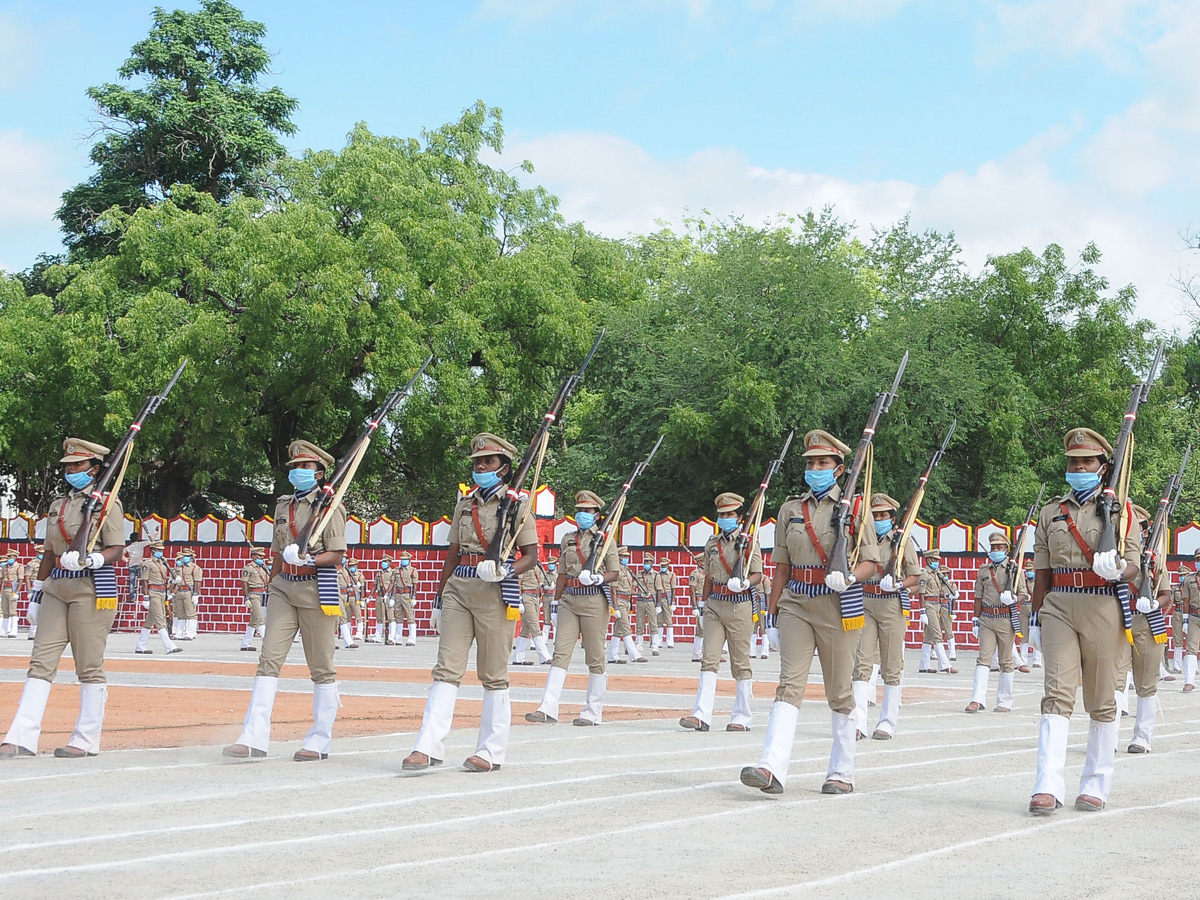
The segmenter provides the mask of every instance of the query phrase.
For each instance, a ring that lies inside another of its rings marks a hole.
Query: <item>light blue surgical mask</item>
[[[191,556],[180,556],[180,562],[185,565],[189,564],[193,561]]]
[[[940,565],[939,561],[931,561],[927,564],[930,569],[935,571],[939,569]]]
[[[1100,483],[1100,476],[1099,472],[1067,472],[1065,476],[1066,481],[1072,489],[1078,492],[1084,492],[1098,487]]]
[[[643,563],[642,567],[644,572],[649,572],[651,568],[651,564],[649,563]]]
[[[1035,573],[1031,571],[1027,571],[1026,574],[1026,578],[1031,581],[1034,580],[1035,574]]]
[[[37,553],[37,559],[39,560],[43,559],[43,554],[39,553],[38,555]]]
[[[1002,563],[1007,557],[1007,552],[1000,550],[995,551],[989,551],[988,556],[991,561],[996,564]]]
[[[806,483],[814,493],[824,493],[834,486],[836,478],[834,469],[806,469],[804,473],[804,478]]]
[[[593,527],[595,523],[595,514],[590,512],[577,511],[575,518],[577,526],[582,530],[587,530]]]
[[[153,558],[158,559],[162,559],[164,555],[162,551],[156,550],[152,552]]]
[[[386,570],[390,568],[390,562],[385,561],[381,563],[381,569]]]
[[[357,572],[358,568],[357,566],[352,566],[348,567],[348,569],[351,574],[353,574]]]
[[[65,473],[64,477],[68,484],[75,490],[82,490],[88,486],[93,480],[91,475],[86,472]]]
[[[265,567],[267,565],[267,561],[263,558],[256,558],[255,562],[257,565]]]
[[[718,516],[716,523],[721,532],[726,534],[731,533],[737,527],[738,519],[736,516]]]
[[[557,564],[551,563],[547,565],[548,571],[553,572],[557,570]]]
[[[880,520],[875,520],[874,523],[875,532],[877,536],[882,537],[888,534],[893,529],[893,522],[891,518]]]
[[[299,493],[304,493],[313,489],[317,483],[317,479],[315,471],[310,469],[297,467],[289,470],[288,475],[289,482],[294,486]]]
[[[410,561],[408,560],[401,560],[399,565],[403,568],[406,568],[410,566]]]
[[[501,483],[501,478],[497,471],[491,471],[487,472],[473,472],[472,477],[475,484],[480,488],[486,490],[494,488]]]

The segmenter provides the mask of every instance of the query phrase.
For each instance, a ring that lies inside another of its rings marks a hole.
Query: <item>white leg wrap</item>
[[[555,666],[551,666],[548,673],[547,680],[542,701],[539,708],[545,715],[557,721],[559,717],[559,707],[561,694],[567,673],[566,669]]]
[[[1014,673],[999,673],[997,696],[997,707],[1011,710],[1013,702],[1013,693]]]
[[[245,630],[241,645],[243,647],[248,647],[252,646],[255,633],[255,628],[252,626],[247,626]]]
[[[1119,721],[1104,723],[1090,720],[1084,769],[1081,776],[1079,793],[1098,798],[1102,801],[1106,801],[1110,791],[1113,773],[1115,768],[1115,756],[1119,725]]]
[[[885,685],[883,689],[883,698],[881,706],[880,717],[875,730],[894,735],[897,727],[899,710],[901,705],[902,685]]]
[[[952,635],[948,637],[946,644],[950,660],[957,660],[956,645],[954,637]]]
[[[588,683],[584,707],[580,714],[580,718],[599,724],[601,723],[608,675],[589,673]]]
[[[674,646],[674,631],[673,626],[666,627],[666,636],[667,646],[673,648]]]
[[[445,740],[450,732],[458,690],[457,686],[446,682],[434,681],[431,686],[423,716],[423,721],[414,746],[414,751],[423,753],[433,759],[445,760]]]
[[[856,744],[856,726],[851,716],[832,711],[831,716],[832,721],[833,741],[827,779],[841,781],[852,785],[854,781],[854,763]]]
[[[415,623],[408,624],[406,645],[412,646],[416,645],[417,627]]]
[[[796,731],[799,711],[798,707],[777,700],[772,706],[768,721],[763,751],[758,765],[771,773],[782,786],[786,784],[787,771]]]
[[[540,634],[533,638],[533,644],[535,649],[539,656],[539,662],[544,664],[552,659],[552,655],[547,646],[546,639]]]
[[[621,644],[620,639],[614,636],[609,639],[608,647],[607,660],[608,663],[616,663],[618,658],[619,650]]]
[[[519,635],[516,639],[510,665],[519,665],[523,664],[529,644],[529,639]]]
[[[866,729],[868,706],[875,689],[867,681],[852,681],[852,688],[855,705],[852,715],[857,731],[865,733]]]
[[[661,644],[661,636],[659,631],[657,631],[652,635],[651,642],[651,647],[652,651],[660,650]]]
[[[1184,666],[1185,684],[1190,685],[1195,685],[1197,670],[1197,656],[1188,654],[1184,658]]]
[[[340,628],[340,633],[344,647],[354,643],[349,624],[343,623]]]
[[[107,694],[107,684],[98,684],[86,683],[80,685],[80,703],[79,714],[72,734],[67,745],[84,750],[89,753],[99,753],[100,741]]]
[[[1149,697],[1139,697],[1137,703],[1137,710],[1133,735],[1131,743],[1139,745],[1149,752],[1151,748],[1151,739],[1158,708],[1158,696]]]
[[[877,663],[873,665],[871,674],[868,683],[872,688],[878,685],[880,673],[880,665]],[[869,699],[874,700],[873,696]]]
[[[927,644],[923,644],[921,649],[920,666],[920,670],[928,670],[931,666],[931,657],[932,645]]]
[[[627,635],[623,640],[628,656],[632,659],[637,659],[641,658],[641,654],[632,635]]]
[[[701,672],[694,708],[693,715],[706,724],[711,725],[715,702],[715,694],[717,678],[717,672]]]
[[[382,643],[384,638],[384,625],[381,623],[377,623],[375,629],[375,641],[378,643]]]
[[[1118,718],[1129,714],[1127,691],[1119,689],[1114,691],[1114,698],[1118,712]]]
[[[753,679],[744,679],[735,681],[736,692],[731,720],[731,724],[750,727],[752,721],[751,704],[753,693]]]
[[[38,678],[26,678],[16,714],[3,740],[4,743],[10,743],[37,753],[42,722],[52,683]]]
[[[314,684],[313,703],[313,724],[302,744],[303,749],[314,751],[323,754],[329,754],[331,745],[332,730],[340,700],[338,686],[335,682],[327,684]]]
[[[508,689],[489,691],[485,689],[482,708],[480,728],[476,754],[496,766],[502,765],[505,759],[511,724],[511,701]]]
[[[950,668],[950,660],[948,656],[945,644],[940,644],[935,646],[935,648],[938,664],[940,670],[945,670]]]
[[[271,726],[271,714],[278,686],[278,677],[255,676],[249,705],[243,724],[243,730],[237,742],[253,749],[266,751],[269,743]]]
[[[147,646],[151,633],[149,628],[143,627],[140,631],[138,640],[135,649],[137,651],[143,651],[149,648]]]
[[[986,702],[989,672],[989,668],[985,665],[976,665],[974,668],[974,677],[971,701],[985,706]]]
[[[172,641],[166,628],[165,627],[158,629],[158,635],[165,649],[169,652],[175,650],[177,645]]]
[[[396,635],[396,623],[392,622],[388,623],[387,630],[387,640],[394,642]]]
[[[1065,778],[1064,774],[1068,741],[1069,719],[1063,715],[1043,714],[1040,719],[1039,732],[1037,773],[1032,794],[1052,794],[1059,802],[1065,802]]]

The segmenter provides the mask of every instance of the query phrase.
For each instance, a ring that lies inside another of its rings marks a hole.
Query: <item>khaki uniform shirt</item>
[[[640,569],[635,570],[632,567],[629,569],[633,586],[633,591],[638,602],[649,602],[653,601],[653,572]]]
[[[365,576],[360,572],[356,571],[351,573],[348,567],[344,565],[338,567],[338,579],[339,593],[347,600],[362,602],[365,587]]]
[[[988,560],[978,570],[975,591],[975,600],[985,607],[1006,607],[999,594],[1004,591],[1011,591],[1019,602],[1027,598],[1026,578],[1021,574],[1014,580],[1012,576],[1013,567],[1007,560],[997,565]]]
[[[633,578],[630,569],[627,565],[620,565],[617,580],[613,583],[613,587],[616,592],[624,596],[631,596],[633,592]]]
[[[240,579],[242,583],[244,596],[248,596],[252,592],[264,592],[268,590],[270,577],[269,568],[252,561],[241,570]]]
[[[166,591],[171,575],[170,566],[162,559],[151,556],[143,557],[141,567],[140,580],[144,582],[147,590]]]
[[[591,553],[594,543],[601,537],[598,529],[594,528],[583,532],[578,530],[565,534],[560,542],[559,565],[564,574],[570,578],[577,578],[582,571]],[[619,559],[615,543],[610,543],[604,557],[598,561],[592,574],[604,574],[619,570]]]
[[[1200,577],[1195,573],[1191,573],[1184,576],[1179,583],[1179,591],[1183,612],[1189,615],[1200,615]]]
[[[677,586],[677,577],[674,572],[669,569],[665,569],[655,574],[655,592],[658,597],[669,605],[673,605]]]
[[[812,515],[814,530],[826,556],[832,551],[836,536],[832,521],[834,508],[841,499],[841,487],[837,484],[818,502],[811,491],[799,496],[791,496],[782,504],[777,515],[776,544],[772,551],[772,559],[776,566],[783,566],[779,576],[790,580],[789,566],[822,567],[826,565],[814,547],[810,538],[804,512],[806,503]],[[873,528],[869,528],[864,532],[862,558],[873,559],[876,553]],[[849,546],[853,547],[853,537]]]
[[[519,579],[520,593],[529,595],[540,596],[543,589],[543,584],[540,569],[536,566],[520,574]]]
[[[497,515],[504,489],[499,490],[488,500],[481,499],[479,489],[475,488],[457,502],[451,520],[449,538],[450,543],[457,545],[461,553],[484,554],[497,528]],[[515,544],[517,548],[538,544],[538,539],[534,516],[525,516]],[[512,521],[520,521],[529,498],[522,498],[512,511]],[[480,527],[476,529],[476,518]],[[477,515],[473,514],[477,508]]]
[[[735,568],[737,557],[735,544],[740,528],[729,535],[715,535],[709,538],[704,548],[704,571],[709,580],[710,588],[726,584],[731,576],[731,570]],[[756,545],[745,573],[746,577],[762,572],[762,560],[760,548]]]
[[[83,518],[83,507],[87,500],[87,494],[72,490],[67,497],[56,499],[50,507],[44,544],[45,550],[57,564],[58,557],[69,549],[70,541],[81,526]],[[123,507],[119,498],[113,498],[95,547],[101,549],[125,544]]]
[[[1072,490],[1059,499],[1050,503],[1041,510],[1035,531],[1034,550],[1035,569],[1091,569],[1091,563],[1072,535],[1060,509],[1060,503],[1065,503],[1078,529],[1088,546],[1094,550],[1098,546],[1101,532],[1101,520],[1096,511],[1096,501],[1100,494],[1099,489],[1081,508]],[[1121,556],[1128,563],[1140,560],[1141,544],[1137,527],[1131,527],[1120,549]]]
[[[698,566],[688,575],[688,587],[693,605],[704,602],[704,598],[701,596],[703,588],[704,572],[703,567]]]
[[[198,591],[203,577],[203,569],[193,562],[191,563],[177,565],[173,571],[172,578],[179,590],[189,590],[194,593]]]
[[[375,583],[375,593],[376,597],[383,599],[393,595],[397,589],[398,581],[398,574],[394,564],[386,570],[382,569],[377,572]]]
[[[948,577],[943,580],[944,576],[926,567],[921,570],[919,582],[917,588],[922,600],[949,602],[951,591],[947,585]]]
[[[304,529],[312,515],[313,504],[320,492],[314,489],[298,500],[294,495],[284,495],[278,499],[275,512],[272,550],[272,554],[281,554],[288,545],[296,543],[299,532]],[[346,551],[345,532],[346,511],[343,504],[339,504],[321,535],[308,550],[314,556],[324,552],[342,552]]]
[[[14,561],[0,567],[1,577],[5,585],[9,586],[15,592],[18,588],[23,577],[24,567],[19,561]]]
[[[397,566],[396,571],[396,590],[398,594],[405,595],[411,599],[414,595],[417,578],[414,568],[410,565],[407,567]]]

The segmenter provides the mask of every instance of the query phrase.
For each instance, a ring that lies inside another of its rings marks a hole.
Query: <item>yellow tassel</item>
[[[863,616],[859,616],[848,619],[843,618],[843,630],[846,631],[861,630],[865,625],[865,615]]]
[[[752,617],[752,619],[753,623],[757,624],[760,618],[759,613],[755,612]]]
[[[520,611],[518,607],[508,606],[506,610],[506,619],[510,621],[518,621],[520,618]]]
[[[1169,638],[1167,634],[1163,634],[1154,636],[1155,643],[1164,645],[1168,643]]]
[[[96,602],[96,610],[117,610],[117,597],[97,597]]]
[[[321,609],[324,614],[328,616],[337,616],[341,615],[341,611],[340,606],[332,606],[322,605]]]
[[[1130,629],[1125,629],[1125,635],[1128,642],[1132,645],[1134,642],[1132,632]]]

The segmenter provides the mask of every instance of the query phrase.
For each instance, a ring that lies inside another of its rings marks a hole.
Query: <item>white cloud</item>
[[[751,225],[831,204],[842,221],[853,221],[867,236],[871,225],[885,227],[911,213],[913,228],[955,232],[968,263],[978,271],[989,255],[1015,251],[1027,246],[1039,253],[1050,242],[1061,244],[1071,259],[1093,240],[1105,255],[1099,269],[1116,288],[1132,282],[1139,290],[1139,313],[1169,327],[1184,326],[1179,297],[1169,283],[1184,261],[1175,223],[1158,220],[1128,196],[1097,190],[1093,182],[1069,183],[1055,177],[1043,154],[1063,142],[1057,132],[1038,137],[1009,157],[981,165],[973,171],[950,172],[928,187],[901,180],[855,182],[829,174],[757,167],[736,149],[709,148],[682,159],[660,161],[630,141],[608,135],[581,133],[561,134],[510,144],[503,157],[507,167],[526,157],[536,165],[535,179],[559,196],[563,215],[605,235],[620,237],[654,230],[659,219],[678,227],[686,211],[706,210],[718,217],[738,216]]]
[[[18,131],[0,131],[0,217],[0,243],[6,255],[14,255],[23,258],[0,260],[0,267],[9,271],[27,266],[39,250],[52,251],[59,245],[59,236],[54,214],[60,204],[60,196],[69,185],[62,175],[63,167],[59,165],[57,155],[50,145],[33,139]]]

